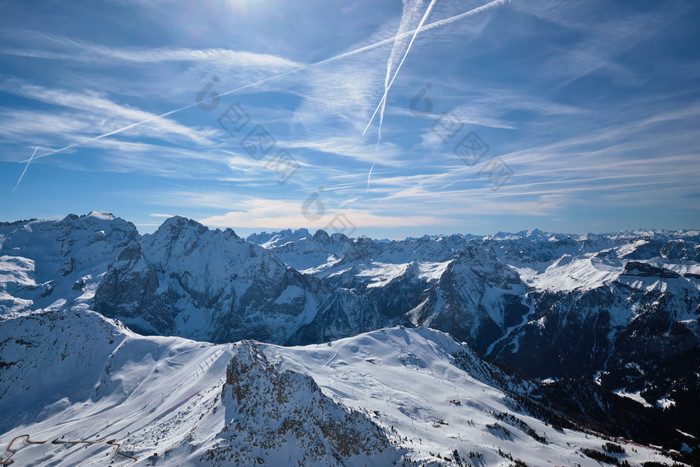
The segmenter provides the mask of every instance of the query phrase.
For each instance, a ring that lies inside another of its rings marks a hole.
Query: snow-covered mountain
[[[599,465],[591,456],[605,456],[639,465],[643,461],[671,462],[670,458],[655,449],[547,423],[516,401],[516,394],[497,388],[490,379],[509,380],[513,389],[533,386],[480,359],[466,344],[459,344],[445,334],[427,329],[388,328],[325,344],[296,347],[282,347],[250,341],[216,345],[179,338],[137,335],[121,324],[91,311],[50,311],[15,313],[0,318],[0,352],[3,370],[0,375],[0,456],[19,465],[392,465],[507,465],[519,461],[519,465],[568,464]]]
[[[276,342],[286,342],[300,326],[312,320],[322,307],[327,307],[334,298],[318,279],[306,276],[286,267],[272,252],[239,238],[231,229],[213,231],[193,221],[180,217],[174,217],[166,221],[154,234],[143,236],[139,242],[132,242],[110,267],[95,294],[95,310],[109,317],[117,317],[136,330],[152,334],[175,335],[214,342],[229,342],[250,337]]]
[[[685,429],[700,433],[700,423],[688,409],[700,405],[700,231],[642,231],[580,236],[548,233],[536,230],[490,237],[459,236],[429,237],[384,243],[367,239],[330,238],[323,232],[278,244],[266,245],[289,265],[368,299],[385,325],[424,325],[449,332],[452,336],[468,342],[482,354],[540,379],[583,377],[649,405],[661,407],[681,421]]]
[[[580,391],[577,397],[595,406],[587,416],[600,425],[617,411],[598,403],[613,391],[640,406],[649,406],[677,428],[700,437],[700,419],[693,415],[700,402],[700,231],[640,231],[578,236],[533,230],[514,234],[429,236],[391,241],[300,230],[258,234],[242,239],[231,230],[211,230],[194,221],[179,217],[169,219],[153,234],[140,236],[133,225],[108,213],[95,213],[48,221],[24,221],[0,224],[0,316],[13,317],[40,310],[94,310],[143,334],[184,337],[218,344],[250,339],[284,345],[318,344],[396,325],[435,328],[469,344],[478,353],[522,372],[529,377],[557,381],[549,388],[563,388],[574,378]],[[526,396],[542,401],[546,390]],[[549,410],[573,409],[563,404]]]
[[[91,304],[96,289],[109,265],[130,242],[137,241],[139,237],[136,227],[132,224],[107,213],[93,212],[86,216],[70,215],[60,220],[33,220],[8,223],[0,223],[0,313],[30,309],[58,307],[70,307]]]

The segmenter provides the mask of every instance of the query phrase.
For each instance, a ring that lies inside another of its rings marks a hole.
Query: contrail
[[[383,122],[383,118],[388,92],[400,70],[409,52],[416,37],[421,30],[431,11],[436,1],[437,0],[431,0],[418,26],[415,30],[407,32],[407,34],[412,32],[413,34],[404,54],[393,75],[390,82],[387,83],[390,73],[390,69],[392,58],[391,54],[387,66],[387,75],[385,79],[385,89],[381,100],[371,117],[362,134],[364,136],[370,126],[378,111],[380,115],[377,140],[377,145],[379,145],[381,138],[381,131]],[[454,21],[461,18],[484,10],[505,2],[497,0],[465,13],[430,24],[425,28],[426,30],[439,25]],[[368,193],[371,174],[372,169],[369,172],[366,194]],[[397,34],[394,41],[395,46],[401,34]]]
[[[395,40],[409,35],[413,34],[412,42],[418,32],[425,31],[451,23],[461,19],[501,5],[516,0],[494,0],[481,6],[460,14],[441,20],[430,23],[424,26],[422,24],[434,3],[434,0],[433,0],[429,6],[423,19],[418,27],[411,31],[407,31],[396,36]],[[363,136],[365,134],[376,114],[379,107],[375,111],[367,126],[363,132]],[[367,47],[373,47],[387,42],[389,40],[384,40],[379,43],[373,44]],[[384,102],[386,98],[386,91],[381,102]],[[401,63],[397,69],[397,73],[401,65]],[[406,55],[404,55],[405,60]],[[396,74],[395,72],[394,79]]]
[[[377,149],[381,140],[381,132],[386,101],[389,90],[406,58],[417,35],[424,23],[433,7],[436,0],[431,0],[425,12],[408,45],[398,66],[390,80],[393,53],[399,40],[397,35],[394,41],[394,46],[387,62],[387,71],[384,86],[384,94],[363,132],[363,137],[378,112],[381,108],[377,139]],[[368,194],[370,183],[371,175],[374,165],[374,161],[368,176],[366,194]]]
[[[31,157],[28,159],[24,169],[17,182],[14,188],[13,189],[13,193],[17,188],[25,175],[29,165],[34,158],[35,155],[39,148],[39,146],[37,146],[34,151]]]
[[[385,89],[384,94],[362,134],[364,136],[377,113],[381,108],[379,129],[378,130],[378,141],[381,140],[381,126],[382,126],[385,104],[388,92],[400,70],[411,48],[413,43],[434,5],[437,0],[431,0],[431,2],[428,6],[418,26],[414,31],[410,41],[404,54],[388,85],[385,84]]]
[[[343,53],[269,77],[219,94],[220,97],[232,94],[245,89],[259,85],[277,78],[286,76],[317,66],[362,53],[393,42],[404,37],[407,37],[420,31],[425,31],[451,23],[502,4],[508,3],[515,0],[494,0],[486,4],[463,13],[431,23],[426,25],[368,45]],[[118,129],[46,153],[33,158],[35,159],[46,157],[108,137],[118,134],[133,128],[174,114],[195,107],[198,103],[193,103],[147,119],[127,125]],[[27,159],[19,163],[28,162]]]
[[[399,26],[399,29],[395,38],[391,52],[387,61],[386,74],[384,84],[385,93],[389,86],[389,82],[391,78],[391,72],[395,54],[399,42],[398,33],[400,33],[403,28],[405,19],[411,20],[413,15],[417,9],[414,4],[411,12],[408,13],[404,10],[402,14],[402,19]],[[380,120],[377,145],[378,146],[381,140],[381,129],[383,121],[383,115],[386,101],[384,99],[380,115]],[[405,6],[407,1],[408,0],[403,0]]]

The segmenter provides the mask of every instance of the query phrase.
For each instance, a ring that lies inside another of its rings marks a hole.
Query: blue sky
[[[444,233],[490,233],[537,228],[571,233],[602,232],[641,228],[700,228],[700,3],[693,1],[438,0],[370,1],[211,0],[199,2],[167,0],[11,1],[0,2],[0,219],[49,218],[104,209],[134,222],[143,233],[153,231],[168,215],[183,215],[216,227],[231,227],[241,234],[302,227],[389,238]]]

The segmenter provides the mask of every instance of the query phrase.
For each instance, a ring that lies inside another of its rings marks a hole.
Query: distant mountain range
[[[79,316],[96,312],[146,336],[174,336],[220,344],[252,339],[273,344],[310,346],[396,326],[437,329],[466,344],[476,357],[497,362],[505,373],[520,372],[522,382],[534,377],[536,389],[516,390],[490,383],[559,414],[608,432],[615,430],[604,418],[622,419],[620,413],[637,413],[632,420],[656,420],[660,441],[628,419],[625,434],[689,449],[688,440],[674,439],[663,425],[700,437],[700,420],[694,415],[700,402],[700,231],[635,231],[610,234],[567,235],[534,230],[512,234],[427,236],[396,241],[356,238],[305,229],[256,234],[243,239],[232,230],[211,230],[190,219],[170,217],[155,233],[141,236],[133,224],[107,213],[94,212],[84,216],[70,215],[60,220],[31,220],[0,224],[0,322],[6,332],[0,368],[9,368],[4,349],[18,320],[69,310]],[[575,388],[586,409],[567,407],[563,395]],[[389,446],[381,437],[367,446]]]

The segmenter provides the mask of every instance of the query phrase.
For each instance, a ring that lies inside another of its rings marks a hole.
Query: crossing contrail
[[[392,43],[399,39],[413,35],[420,31],[425,31],[449,24],[464,18],[515,0],[494,0],[486,4],[463,13],[430,23],[421,27],[401,33],[389,38],[346,52],[266,78],[253,83],[247,84],[231,90],[219,93],[219,97],[228,95],[286,76],[311,68],[352,56]],[[32,160],[46,157],[121,133],[128,130],[197,106],[197,102],[175,109],[125,126],[103,134],[82,140],[59,149],[53,150],[27,160],[20,161],[20,163],[28,162]],[[212,97],[204,101],[212,100]]]
[[[363,132],[362,135],[366,133],[378,111],[381,109],[380,116],[380,121],[378,131],[378,143],[381,139],[381,130],[386,100],[388,92],[400,70],[411,48],[414,41],[417,36],[434,5],[436,0],[431,0],[418,26],[414,31],[413,35],[402,58],[397,67],[388,85],[385,84],[385,90],[383,96]]]
[[[416,0],[415,4],[411,6],[407,6],[406,4],[408,0],[403,0],[404,4],[404,10],[397,34],[401,32],[404,28],[404,21],[412,21],[413,17],[423,0]],[[399,44],[398,36],[396,36],[392,49],[387,61],[386,70],[384,85],[385,92],[389,86],[389,82],[391,78],[392,67]],[[381,131],[383,120],[383,115],[386,103],[386,100],[383,100],[382,107],[380,114],[380,121],[378,135],[378,145],[381,140]]]
[[[364,137],[378,111],[380,111],[377,139],[377,148],[381,140],[381,132],[386,101],[389,90],[393,83],[406,58],[417,35],[423,25],[434,5],[436,0],[431,1],[422,17],[409,42],[403,56],[390,80],[392,60],[393,56],[393,48],[387,62],[387,71],[385,79],[383,96],[364,130],[362,134]],[[366,194],[369,190],[372,170],[375,164],[374,161],[368,175]],[[399,39],[397,35],[394,42],[394,49]]]
[[[29,165],[34,158],[35,155],[38,150],[39,146],[37,146],[34,151],[32,155],[26,162],[27,162],[14,188],[13,189],[13,193],[17,188],[21,182],[27,171]]]

